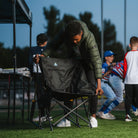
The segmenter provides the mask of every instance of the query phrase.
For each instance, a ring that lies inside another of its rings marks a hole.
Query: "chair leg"
[[[48,109],[46,107],[46,120],[50,121],[49,122],[50,130],[53,131],[53,128],[50,117],[50,113]]]
[[[88,120],[89,120],[89,125],[91,129],[92,127],[92,126],[90,122],[90,118],[87,110],[86,111],[86,106],[87,105],[83,104],[86,115]],[[84,100],[81,96],[82,103]]]
[[[79,120],[77,114],[76,117],[76,122],[79,126]],[[77,100],[76,98],[75,100],[75,105],[77,106],[78,105]],[[78,113],[78,110],[76,108],[76,113]]]
[[[39,128],[42,129],[42,125],[41,118],[41,110],[39,108]]]
[[[58,101],[55,99],[57,103],[66,109],[70,111],[67,113],[57,121],[53,124],[54,126],[64,118],[65,118],[70,114],[72,113],[76,115],[81,119],[87,123],[89,124],[89,121],[88,121],[78,114],[79,113],[73,112],[80,107],[82,105],[87,102],[89,101],[87,100],[86,100],[73,109],[68,108],[68,107],[63,104],[62,104]]]
[[[30,116],[30,120],[32,124],[36,126],[38,128],[42,129],[42,125],[40,119],[40,109],[39,111],[38,115],[39,113],[39,123],[34,122],[33,120],[34,110],[31,110]],[[34,106],[34,105],[33,104],[33,106]]]

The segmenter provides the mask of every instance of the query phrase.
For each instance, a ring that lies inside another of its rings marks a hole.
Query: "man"
[[[69,57],[79,57],[83,59],[83,66],[85,70],[88,81],[89,82],[92,84],[94,93],[96,93],[94,95],[90,97],[90,110],[91,116],[90,120],[92,127],[97,127],[98,125],[96,118],[96,113],[98,97],[97,98],[98,92],[102,95],[103,91],[101,88],[102,69],[102,65],[101,60],[96,42],[93,34],[89,30],[84,22],[77,20],[73,20],[75,21],[71,21],[55,38],[55,39],[48,44],[46,49],[43,53],[44,56],[50,56],[53,54],[52,52],[57,50],[60,45],[64,44],[67,46],[68,56]],[[68,119],[63,119],[57,126],[60,127],[65,127],[70,126],[70,121],[66,120]],[[39,60],[40,59],[36,58],[36,61],[39,62]],[[96,82],[97,84],[97,89],[96,86]],[[67,124],[68,122],[68,126]]]

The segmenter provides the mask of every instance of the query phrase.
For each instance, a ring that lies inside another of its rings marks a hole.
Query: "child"
[[[117,66],[114,66],[109,78],[109,83],[112,88],[113,89],[116,96],[116,99],[107,107],[106,111],[110,112],[108,111],[110,111],[117,106],[123,101],[123,92],[124,88],[123,77],[123,73],[124,69],[123,71],[124,62],[122,60],[121,62],[117,62],[116,65]]]
[[[37,96],[38,106],[38,107],[40,111],[41,117],[40,121],[41,120],[45,118],[43,116],[45,115],[44,110],[44,106],[41,102],[41,97],[45,96],[44,95],[43,84],[43,79],[40,67],[39,68],[39,64],[37,64],[32,60],[37,56],[43,56],[41,55],[42,53],[45,49],[47,44],[48,38],[46,34],[42,33],[38,35],[37,36],[37,46],[31,48],[29,58],[30,70],[34,80],[35,84],[35,88]],[[34,117],[33,121],[39,121],[39,117],[35,118]]]
[[[110,111],[117,106],[123,101],[124,85],[123,79],[124,67],[124,61],[120,61],[122,62],[117,62],[116,66],[114,67],[113,68],[113,69],[110,75],[109,79],[109,83],[110,85],[113,89],[116,95],[116,99],[110,104],[106,110],[109,110]],[[132,113],[136,116],[138,116],[138,110],[133,104],[132,106],[132,111],[133,109]]]
[[[115,64],[116,63],[111,63],[113,62],[115,53],[114,53],[111,51],[105,51],[104,55],[105,61],[102,65],[102,77],[101,86],[104,92],[104,94],[107,98],[107,99],[103,105],[102,106],[98,113],[97,113],[100,118],[107,119],[111,119],[111,120],[115,119],[115,116],[110,113],[108,113],[110,112],[106,110],[109,105],[116,99],[116,96],[113,90],[109,84],[109,76],[112,71],[112,69]]]
[[[131,51],[130,51],[125,54],[124,61],[124,75],[125,91],[126,95],[125,96],[125,104],[126,116],[125,121],[130,122],[128,121],[132,121],[130,114],[130,110],[132,103],[137,109],[138,107],[138,49],[137,51],[138,45],[138,37],[137,37],[134,36],[130,38],[130,43],[129,45],[131,49]]]
[[[132,111],[133,109],[132,113],[136,116],[138,116],[138,108],[136,108],[133,104],[132,107]]]

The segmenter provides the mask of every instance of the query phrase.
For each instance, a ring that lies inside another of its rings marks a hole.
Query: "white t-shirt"
[[[138,84],[138,51],[132,51],[134,50],[130,51],[125,54],[124,63],[124,80],[125,78],[124,83],[127,84]]]

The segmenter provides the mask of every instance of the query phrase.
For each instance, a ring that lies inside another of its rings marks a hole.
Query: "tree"
[[[59,23],[60,19],[60,13],[58,9],[53,6],[51,6],[50,9],[48,9],[45,7],[43,8],[43,12],[46,20],[48,23],[46,27],[45,27],[47,30],[47,34],[51,40],[52,37],[53,38],[57,31],[57,24]]]
[[[111,45],[115,43],[116,41],[116,34],[115,25],[111,24],[111,21],[109,20],[104,20],[104,46],[106,47]]]
[[[0,43],[0,49],[3,49],[4,44],[1,42]]]
[[[115,42],[115,43],[107,47],[106,46],[104,50],[107,51],[105,50],[110,50],[114,52],[115,54],[116,52],[115,60],[113,61],[118,62],[122,60],[123,60],[124,56],[125,52],[124,54],[123,45],[119,42]]]
[[[75,20],[76,20],[76,17],[72,16],[74,15],[64,14],[62,21],[66,24],[68,24],[70,21]]]
[[[56,30],[55,35],[60,32],[62,28],[63,28],[71,21],[76,19],[74,16],[66,14],[65,13],[62,19],[62,20],[59,21],[56,25]]]
[[[126,48],[126,52],[130,51],[131,49],[128,45]]]
[[[47,28],[46,26],[48,36],[52,39],[61,29],[62,28],[68,23],[72,20],[76,19],[77,18],[73,16],[68,14],[64,14],[64,15],[61,21],[60,18],[60,13],[58,9],[57,9],[53,6],[51,6],[49,10],[45,8],[44,9],[44,15],[46,19],[47,23],[48,21]],[[104,51],[108,50],[112,50],[113,52],[117,53],[118,57],[117,56],[116,61],[122,60],[123,56],[124,56],[124,52],[123,47],[121,43],[116,41],[116,29],[114,24],[112,24],[110,20],[104,20]],[[85,22],[87,25],[89,29],[94,35],[100,51],[101,47],[101,34],[100,27],[92,21],[93,16],[91,12],[84,12],[79,14],[79,19]],[[60,56],[61,54],[61,50],[64,54],[66,53],[67,55],[67,51],[64,45],[61,45],[58,51],[57,52]]]
[[[29,67],[29,62],[28,64],[29,58],[29,47],[20,48],[18,47],[16,48],[17,58],[17,67]],[[25,55],[27,56],[24,56]]]
[[[65,25],[66,25],[71,21],[77,19],[73,16],[68,14],[64,14],[63,18],[57,25],[58,30],[57,28],[58,32],[57,33],[61,30],[61,28],[65,27]],[[68,51],[67,47],[63,44],[61,45],[60,46],[57,52],[56,51],[57,55],[54,55],[58,57],[63,57],[63,58],[67,56],[68,55]]]
[[[109,50],[110,50],[117,54],[116,58],[115,56],[115,61],[119,61],[123,60],[124,56],[124,52],[123,45],[119,42],[116,41],[116,29],[114,24],[113,23],[112,25],[110,20],[104,20],[104,51]]]
[[[43,9],[44,13],[43,11],[46,20],[47,22],[47,26],[45,27],[46,29],[47,34],[50,39],[52,39],[61,29],[62,28],[63,28],[65,24],[66,24],[70,21],[76,19],[74,16],[65,14],[64,15],[62,20],[60,20],[60,12],[56,7],[52,6],[51,5],[50,9],[47,9],[45,6]]]
[[[0,68],[13,68],[14,63],[13,58],[13,49],[8,48],[4,48],[4,44],[0,42]],[[16,51],[17,67],[29,67],[28,64],[29,56],[28,58],[29,54],[29,47],[22,48],[18,47],[17,46]]]
[[[57,9],[53,6],[51,6],[49,11],[47,8],[44,8],[44,14],[45,18],[48,23],[46,27],[44,28],[46,28],[48,37],[50,38],[49,41],[54,38],[55,35],[60,32],[61,29],[68,23],[72,20],[77,19],[74,16],[65,14],[64,15],[62,20],[60,20],[60,13],[58,9]],[[54,52],[54,55],[55,57],[60,55],[62,58],[64,53],[65,56],[67,53],[67,48],[63,45],[61,45],[56,53],[56,56]]]
[[[94,35],[99,48],[100,50],[100,43],[101,45],[100,40],[101,42],[100,37],[100,30],[97,24],[94,24],[92,21],[92,17],[93,17],[92,13],[88,12],[84,12],[82,15],[81,13],[79,14],[80,20],[84,21],[87,25],[89,29]]]
[[[4,44],[0,42],[0,68],[7,68],[12,67],[13,63],[12,64],[13,59],[12,61],[12,56],[11,49],[7,48],[7,49],[4,48]]]

